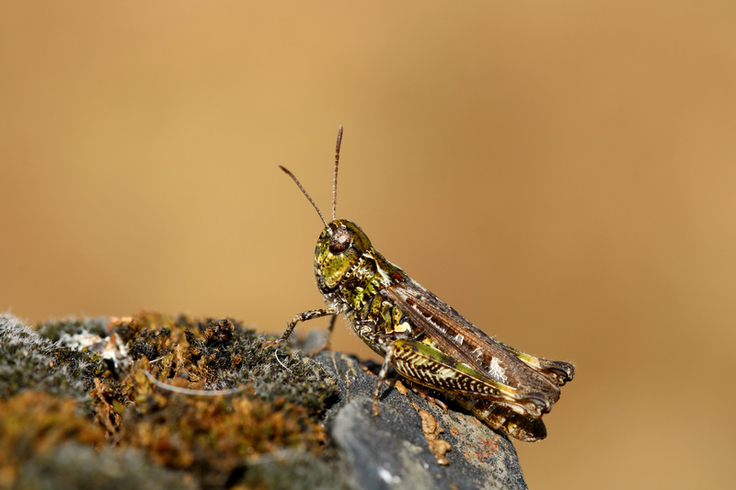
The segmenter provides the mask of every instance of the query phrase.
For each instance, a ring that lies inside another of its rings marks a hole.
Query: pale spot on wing
[[[411,304],[412,309],[414,309],[417,313],[423,317],[430,323],[436,327],[436,328],[444,333],[447,333],[447,329],[442,323],[437,321],[435,317],[430,313],[424,311],[418,308],[417,308],[415,304]]]
[[[507,383],[507,378],[505,374],[505,371],[501,365],[498,358],[493,357],[489,367],[489,371],[493,377],[503,383]]]

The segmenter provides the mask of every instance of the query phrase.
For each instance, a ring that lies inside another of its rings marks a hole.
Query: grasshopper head
[[[333,179],[333,191],[332,214],[333,221],[328,224],[318,207],[298,180],[289,170],[282,166],[279,167],[290,176],[315,209],[325,226],[318,240],[315,252],[314,270],[320,292],[325,295],[332,293],[343,280],[351,269],[371,246],[370,240],[357,224],[347,220],[340,220],[336,219],[337,180],[340,150],[343,130],[340,125],[337,138]]]
[[[319,290],[324,294],[331,292],[337,287],[354,264],[358,261],[365,251],[371,248],[371,242],[358,225],[348,220],[341,219],[332,221],[322,232],[316,246],[314,268]]]

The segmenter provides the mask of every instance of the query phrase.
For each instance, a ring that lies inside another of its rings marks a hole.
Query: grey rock
[[[380,400],[381,417],[373,417],[371,410],[372,396],[377,377],[363,369],[356,357],[336,352],[323,352],[315,357],[336,380],[341,393],[341,401],[330,409],[327,420],[328,432],[339,453],[347,460],[353,488],[364,489],[420,488],[425,489],[527,489],[516,452],[511,442],[505,435],[496,433],[469,414],[451,410],[446,413],[411,390],[404,396],[396,389],[385,385]],[[453,446],[445,455],[449,464],[440,465],[429,447],[418,410],[426,410],[444,430],[438,437]]]
[[[140,452],[131,450],[120,452],[109,450],[98,452],[90,447],[72,443],[68,443],[56,447],[51,452],[28,461],[22,468],[14,490],[94,490],[98,489],[115,490],[134,490],[144,488],[148,490],[195,490],[199,487],[193,481],[186,481],[183,472],[172,471],[151,463]]]
[[[0,398],[7,398],[26,388],[47,392],[56,396],[74,398],[85,402],[95,369],[100,369],[99,361],[94,361],[88,353],[73,350],[62,346],[49,340],[23,324],[20,320],[8,314],[1,314],[0,319]]]
[[[514,447],[505,435],[496,433],[469,414],[451,408],[447,413],[410,389],[404,395],[395,387],[383,385],[380,399],[380,417],[373,417],[371,408],[376,376],[357,357],[327,350],[309,358],[304,353],[323,344],[323,337],[314,334],[293,352],[262,349],[259,337],[236,339],[233,345],[243,356],[243,367],[222,376],[234,383],[249,381],[264,398],[282,397],[303,404],[325,423],[326,441],[318,454],[286,449],[254,458],[244,457],[242,465],[229,476],[229,484],[278,489],[455,489],[527,489]],[[60,396],[77,398],[83,404],[99,359],[43,337],[10,315],[0,315],[0,399],[13,396],[21,390],[30,388]],[[72,443],[25,461],[20,469],[17,488],[61,488],[52,485],[62,480],[70,484],[63,488],[137,488],[143,481],[152,488],[193,488],[203,483],[184,479],[181,474],[158,466],[141,453],[97,453],[91,448]],[[67,332],[55,325],[52,332],[60,341]],[[428,431],[427,419],[438,424],[442,431]],[[447,444],[452,448],[444,454],[435,448]],[[86,328],[91,322],[79,323]]]

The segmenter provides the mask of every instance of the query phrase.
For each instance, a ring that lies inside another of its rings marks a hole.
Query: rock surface
[[[447,414],[410,389],[405,395],[386,385],[380,400],[381,417],[373,417],[371,412],[372,398],[376,377],[364,369],[355,357],[337,352],[323,352],[315,358],[335,377],[341,394],[340,402],[327,413],[328,433],[349,463],[356,488],[369,489],[408,488],[437,489],[522,489],[526,488],[515,450],[506,436],[497,434],[472,416],[450,410]],[[442,446],[439,451],[430,449],[434,445]]]
[[[0,488],[141,488],[159,488],[392,489],[526,489],[514,447],[505,435],[497,434],[470,415],[452,410],[446,412],[394,378],[382,387],[379,418],[371,412],[376,366],[344,353],[325,351],[311,358],[302,355],[322,342],[319,332],[296,344],[299,350],[260,348],[265,338],[231,320],[196,320],[143,313],[125,320],[101,318],[49,323],[32,330],[10,315],[0,315]],[[238,388],[229,396],[195,396],[191,393]]]

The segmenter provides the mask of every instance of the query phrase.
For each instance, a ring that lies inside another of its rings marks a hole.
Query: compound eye
[[[350,235],[349,231],[345,228],[339,228],[335,233],[332,238],[330,242],[329,251],[334,254],[341,254],[349,247],[350,243]]]

